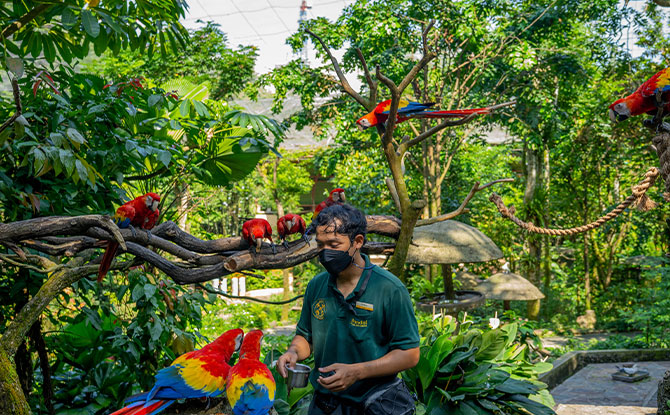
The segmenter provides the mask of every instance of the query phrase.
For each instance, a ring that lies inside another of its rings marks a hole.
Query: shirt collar
[[[366,254],[360,253],[361,257],[365,260],[365,269],[361,275],[357,283],[356,287],[350,296],[353,294],[358,293],[361,289],[362,284],[367,272],[372,272],[368,270],[372,265],[369,258]],[[337,278],[335,275],[329,274],[328,285],[330,287],[338,293],[341,293],[337,290],[336,279]]]

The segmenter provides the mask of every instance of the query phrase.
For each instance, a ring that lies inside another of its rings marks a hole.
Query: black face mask
[[[344,251],[329,249],[324,249],[319,252],[319,261],[330,274],[337,276],[353,262],[354,256],[349,255],[348,251]]]

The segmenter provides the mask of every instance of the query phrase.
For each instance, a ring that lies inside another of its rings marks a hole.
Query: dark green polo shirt
[[[319,274],[310,281],[306,290],[301,314],[296,332],[312,344],[315,363],[315,368],[324,367],[334,363],[350,364],[375,360],[395,349],[410,349],[420,346],[420,337],[412,303],[408,291],[396,276],[377,266],[373,266],[366,290],[357,302],[353,302],[355,294],[359,292],[368,270],[364,270],[354,291],[346,299],[354,306],[357,316],[343,303],[344,299],[342,294],[336,287],[336,277],[326,272]],[[336,395],[358,402],[364,400],[368,391],[375,385],[392,380],[393,376],[382,378],[371,378],[356,382],[346,390]],[[310,381],[316,390],[325,393],[331,393],[316,382],[320,373],[316,368],[310,375]],[[362,255],[366,264],[366,268],[371,266],[369,259],[366,255]]]

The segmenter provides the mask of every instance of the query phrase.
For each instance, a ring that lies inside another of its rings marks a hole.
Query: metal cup
[[[295,368],[290,368],[287,363],[286,368],[288,374],[286,384],[289,389],[298,388],[303,388],[307,386],[309,377],[311,369],[308,365],[301,364],[296,363]]]

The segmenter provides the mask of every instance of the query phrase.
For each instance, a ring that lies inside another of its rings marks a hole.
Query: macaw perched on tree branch
[[[320,212],[327,207],[331,206],[335,204],[340,204],[346,203],[346,198],[344,189],[340,188],[336,188],[331,191],[329,197],[316,206],[312,220],[313,221]]]
[[[253,330],[245,335],[240,351],[238,363],[230,369],[226,382],[226,394],[234,415],[267,415],[273,406],[276,384],[272,374],[265,364],[260,361],[260,347],[263,334],[262,330]]]
[[[277,232],[284,246],[284,247],[288,249],[288,244],[286,241],[286,237],[293,234],[300,233],[304,237],[305,242],[309,243],[309,239],[305,236],[306,228],[306,224],[303,218],[296,214],[292,214],[290,213],[285,215],[278,219],[277,224]]]
[[[121,205],[116,211],[113,220],[119,228],[130,228],[133,233],[135,233],[134,227],[138,227],[147,231],[153,228],[158,221],[160,213],[158,208],[160,201],[160,196],[155,193],[150,192],[143,195]],[[98,282],[101,282],[111,266],[112,261],[115,256],[119,246],[117,242],[109,241],[99,267],[98,276]],[[148,232],[149,239],[151,234]]]
[[[263,239],[266,238],[270,241],[273,254],[276,253],[276,249],[272,239],[272,229],[270,223],[266,220],[261,218],[257,218],[246,221],[243,225],[242,234],[243,237],[248,243],[251,248],[256,247],[255,253],[259,253],[261,249]]]
[[[162,369],[157,373],[155,385],[150,391],[133,396],[125,401],[132,403],[110,415],[154,415],[159,413],[179,399],[216,397],[224,393],[227,378],[231,367],[228,363],[234,352],[240,348],[243,337],[243,329],[233,329],[227,331],[211,343],[199,350],[188,352],[175,359],[169,367]]]
[[[483,108],[437,111],[428,109],[435,105],[434,103],[420,103],[400,99],[397,115],[397,123],[403,122],[409,119],[416,118],[462,118],[474,114],[489,114],[492,110],[487,107]],[[387,100],[378,104],[373,111],[367,114],[356,121],[359,129],[362,130],[375,126],[380,125],[384,126],[388,118],[391,105],[391,100]]]
[[[670,67],[660,71],[641,85],[635,92],[624,98],[617,100],[609,106],[609,113],[610,119],[614,122],[620,122],[630,117],[646,113],[655,117],[650,121],[650,125],[659,125],[663,117],[670,112]]]

